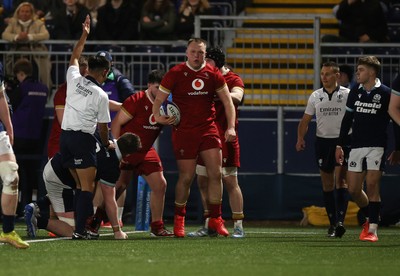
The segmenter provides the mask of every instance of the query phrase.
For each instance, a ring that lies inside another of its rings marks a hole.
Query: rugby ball
[[[178,125],[180,121],[180,112],[179,108],[174,102],[167,100],[160,106],[160,115],[165,116],[175,116],[176,118],[174,125]]]

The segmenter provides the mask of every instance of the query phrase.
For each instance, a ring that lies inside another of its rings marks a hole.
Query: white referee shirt
[[[80,75],[78,66],[73,65],[68,68],[66,79],[67,79],[67,83],[66,102],[61,129],[66,130],[81,131],[87,133],[94,134],[98,123],[110,123],[109,102],[108,95],[95,83]]]
[[[341,86],[336,88],[331,97],[329,95],[323,87],[313,92],[309,98],[305,112],[307,114],[312,116],[316,115],[316,136],[323,138],[335,138],[339,137],[341,124],[344,115],[346,110],[346,104],[350,89]]]

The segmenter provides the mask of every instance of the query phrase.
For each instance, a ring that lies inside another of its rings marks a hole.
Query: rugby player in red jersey
[[[169,124],[170,116],[160,116],[159,110],[161,105],[171,93],[173,101],[180,107],[181,119],[179,124],[173,128],[172,139],[174,154],[177,161],[179,176],[175,192],[175,202],[174,233],[176,237],[185,237],[185,227],[186,204],[189,196],[191,183],[195,174],[196,164],[199,155],[204,162],[208,177],[208,208],[210,212],[209,229],[214,230],[219,234],[225,236],[229,235],[221,217],[222,191],[222,157],[221,150],[222,144],[215,121],[214,97],[216,93],[224,106],[227,119],[227,126],[224,137],[225,141],[232,141],[236,138],[235,123],[235,109],[225,80],[217,68],[206,63],[205,58],[207,42],[199,38],[193,38],[188,41],[186,52],[187,61],[177,65],[167,72],[162,81],[152,108],[155,119],[158,123]]]

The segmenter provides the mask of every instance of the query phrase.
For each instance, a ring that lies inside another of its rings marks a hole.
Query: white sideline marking
[[[29,243],[46,242],[62,240],[71,240],[71,237],[59,237],[55,238],[39,239],[25,240],[23,240]],[[127,234],[131,234],[147,232],[145,231],[128,231],[124,232]],[[105,234],[101,234],[101,236],[111,236],[114,234],[112,233],[103,233]],[[7,243],[4,243],[0,242],[0,245],[4,245]]]
[[[245,233],[252,234],[261,234],[282,235],[288,235],[292,234],[299,235],[317,235],[321,233],[322,232],[314,232],[316,231],[310,232],[306,232],[288,231],[284,232],[278,231],[245,231]],[[24,240],[29,243],[46,242],[62,240],[69,240],[72,238],[70,237],[58,237],[58,238],[38,239],[28,240]],[[148,232],[146,231],[128,231],[124,233],[130,234],[134,234]],[[112,233],[103,233],[99,236],[111,236],[114,234]],[[0,243],[1,246],[5,243]]]

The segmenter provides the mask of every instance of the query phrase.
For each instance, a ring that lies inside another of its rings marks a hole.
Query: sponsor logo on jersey
[[[198,78],[197,78],[193,80],[192,84],[192,88],[197,91],[188,92],[189,97],[190,96],[207,95],[208,93],[208,91],[202,91],[200,90],[204,88],[204,81]]]
[[[159,126],[157,126],[157,123],[153,114],[150,114],[149,118],[149,122],[150,126],[146,125],[143,125],[143,128],[146,129],[158,130],[159,128]]]
[[[78,83],[76,85],[76,91],[77,93],[83,95],[81,96],[87,97],[88,95],[92,95],[92,91],[91,91]]]
[[[359,101],[356,101],[354,105],[355,105],[356,109],[356,112],[362,113],[377,114],[377,111],[382,108],[382,104],[374,102],[375,103],[367,103]]]
[[[377,94],[376,93],[373,97],[372,102],[376,103],[380,103],[381,97],[381,95]]]
[[[340,114],[338,113],[340,113],[342,109],[338,107],[321,107],[320,110],[320,114],[321,112],[323,116],[336,116]]]
[[[77,165],[81,165],[83,161],[82,159],[74,159],[74,164]]]
[[[201,90],[204,86],[204,81],[198,78],[197,78],[193,80],[192,84],[192,88],[196,90]]]

